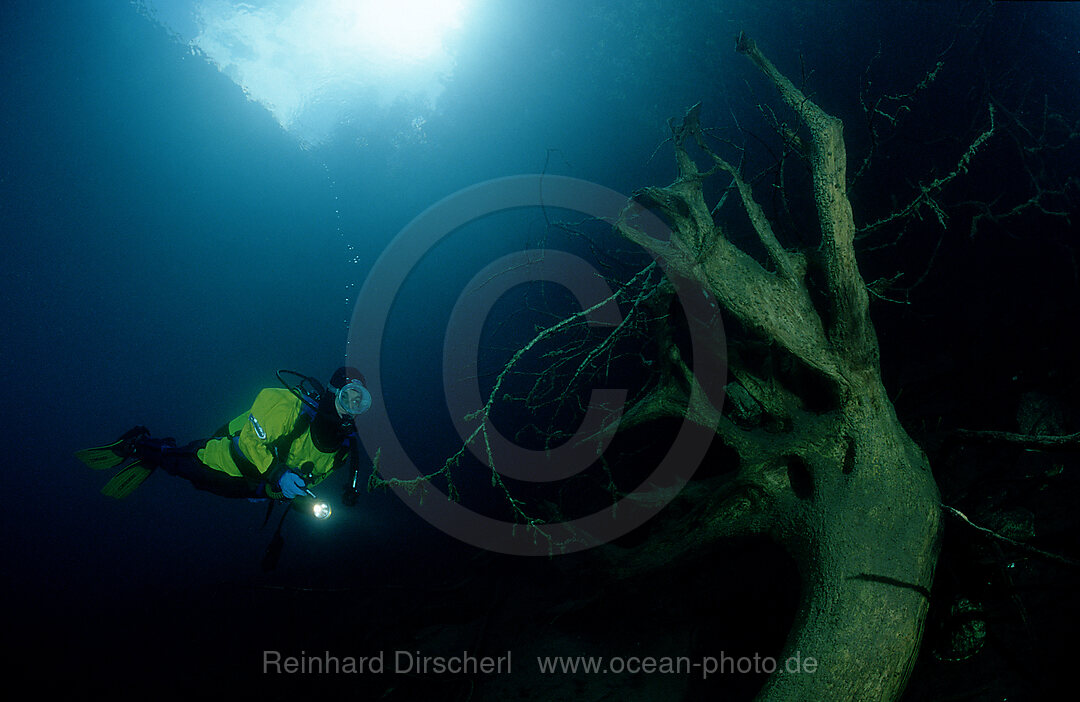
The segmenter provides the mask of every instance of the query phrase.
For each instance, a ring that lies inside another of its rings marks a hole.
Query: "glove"
[[[279,489],[285,499],[292,499],[306,494],[306,486],[304,480],[297,474],[288,470],[281,477],[278,482]]]

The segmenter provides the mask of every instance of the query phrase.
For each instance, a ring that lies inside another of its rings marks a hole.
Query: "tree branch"
[[[1072,451],[1080,450],[1080,432],[1064,435],[1039,435],[1025,434],[1001,431],[985,431],[957,429],[954,434],[957,439],[975,441],[986,443],[1002,443],[1009,444],[1026,449]]]
[[[737,39],[736,49],[750,58],[778,89],[781,97],[808,128],[811,138],[809,153],[815,203],[821,228],[821,261],[831,308],[826,329],[834,350],[843,352],[848,363],[859,369],[877,367],[878,359],[877,341],[869,317],[869,301],[865,284],[858,270],[854,247],[855,228],[851,206],[846,193],[846,149],[842,135],[843,125],[839,119],[826,113],[799,90],[761,53],[752,39],[741,32]]]

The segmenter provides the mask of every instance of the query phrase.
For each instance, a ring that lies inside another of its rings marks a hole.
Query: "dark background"
[[[344,359],[352,294],[397,230],[438,199],[491,177],[544,171],[589,179],[625,193],[673,178],[670,148],[651,154],[667,135],[666,121],[701,100],[704,122],[735,138],[735,120],[777,148],[755,105],[774,97],[752,65],[733,51],[734,36],[743,29],[825,109],[843,118],[853,165],[870,143],[857,97],[870,60],[876,88],[901,93],[920,81],[940,57],[945,66],[852,195],[862,224],[911,199],[914,184],[947,173],[986,121],[991,94],[1036,130],[1044,103],[1074,126],[1079,114],[1080,13],[1072,3],[998,3],[573,2],[484,4],[484,22],[455,40],[456,68],[436,106],[426,112],[426,140],[402,138],[417,108],[403,103],[375,109],[318,148],[305,149],[230,80],[128,4],[5,2],[0,9],[0,197],[3,415],[10,442],[2,465],[5,668],[62,689],[210,695],[234,685],[280,697],[327,681],[269,682],[258,673],[262,650],[366,652],[416,646],[425,627],[475,626],[509,598],[578,601],[590,587],[558,559],[528,562],[482,553],[442,536],[387,493],[366,494],[352,511],[336,503],[327,524],[290,517],[279,570],[264,575],[258,565],[268,538],[261,505],[230,503],[158,474],[121,504],[97,493],[105,478],[76,462],[73,451],[110,440],[135,423],[185,441],[205,435],[243,410],[281,367],[326,377]],[[1075,231],[1064,218],[1031,214],[969,235],[971,208],[955,207],[931,272],[905,305],[875,302],[884,369],[901,418],[930,453],[946,499],[975,517],[1014,507],[1033,512],[1040,546],[1075,555],[1075,460],[1023,458],[1014,451],[944,451],[944,437],[956,427],[1014,430],[1024,394],[1040,392],[1074,432],[1078,282]],[[966,662],[943,664],[925,647],[910,696],[982,699],[1037,690],[1062,660],[1057,643],[1076,613],[1067,596],[1076,570],[1018,559],[957,535],[947,540],[929,636],[956,624],[943,614],[961,591],[981,599],[989,634],[984,650]],[[460,283],[499,254],[540,236],[533,221],[508,235],[452,240],[395,310],[388,339],[398,345],[383,373],[388,405],[417,459],[436,468],[456,444],[445,414],[438,363],[445,319]],[[976,155],[968,175],[942,194],[943,203],[997,199],[1006,208],[1033,194],[1010,133],[1004,130]],[[924,269],[944,231],[926,211],[895,247],[865,253],[863,271],[867,280],[905,270],[911,283]],[[649,606],[649,633],[708,615],[747,628],[702,595],[716,580],[700,573],[686,580],[689,598],[667,593]],[[403,699],[466,694],[460,680],[365,680],[357,695]],[[1040,183],[1059,189],[1073,174],[1076,145],[1059,128],[1053,138],[1067,146],[1038,161]],[[631,591],[613,596],[604,617],[579,626],[604,631],[638,604]],[[804,224],[781,232],[793,243],[814,229]],[[770,161],[752,138],[750,166]],[[1053,206],[1075,206],[1075,189]]]

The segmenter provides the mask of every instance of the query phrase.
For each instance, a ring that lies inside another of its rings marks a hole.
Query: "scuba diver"
[[[261,389],[250,409],[220,428],[213,436],[178,447],[172,438],[153,439],[146,427],[136,426],[108,445],[77,451],[76,457],[93,469],[120,468],[101,491],[108,496],[121,499],[135,490],[156,468],[189,481],[197,488],[230,498],[267,499],[271,509],[277,500],[298,501],[316,497],[310,490],[347,462],[353,472],[351,489],[347,487],[343,500],[346,505],[356,504],[360,449],[354,421],[371,407],[372,399],[361,373],[353,367],[338,368],[325,388],[315,379],[293,371],[281,370],[276,375],[285,387]],[[314,515],[320,519],[330,515],[328,504],[314,501]],[[282,377],[283,373],[300,378],[298,385],[290,384]]]

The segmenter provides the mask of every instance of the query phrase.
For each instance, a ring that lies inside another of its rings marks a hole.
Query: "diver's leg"
[[[170,474],[188,480],[195,488],[230,498],[248,498],[257,497],[256,490],[246,479],[230,475],[211,468],[199,460],[197,455],[198,451],[206,445],[207,439],[192,442],[185,446],[177,448],[174,444],[154,445],[162,441],[171,443],[172,439],[140,443],[140,448],[136,451],[140,456],[147,455],[147,459]]]

